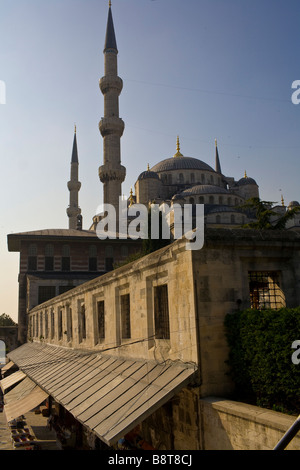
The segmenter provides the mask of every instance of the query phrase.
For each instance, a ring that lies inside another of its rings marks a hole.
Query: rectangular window
[[[61,340],[62,338],[62,311],[60,307],[58,310],[58,339]]]
[[[72,339],[72,308],[68,306],[67,307],[67,341],[71,341]]]
[[[97,271],[97,258],[95,257],[90,257],[89,260],[89,271]]]
[[[51,256],[45,256],[45,271],[53,271],[54,269],[54,258]]]
[[[170,339],[169,318],[168,295],[168,289],[166,284],[164,285],[158,286],[154,288],[154,310],[155,332],[155,337],[158,339]]]
[[[38,302],[39,304],[47,301],[56,296],[56,287],[54,286],[39,286],[38,291]]]
[[[104,302],[103,300],[97,302],[97,306],[98,326],[98,337],[100,340],[105,338],[105,317],[104,306]]]
[[[131,336],[130,314],[130,294],[126,294],[121,296],[121,331],[122,339],[129,339]]]
[[[106,257],[105,260],[105,271],[108,272],[113,270],[113,266],[114,260],[112,257]]]
[[[62,269],[62,271],[70,271],[70,257],[62,257],[61,263]]]
[[[29,256],[28,259],[28,271],[36,271],[37,269],[37,257],[35,256]]]
[[[80,309],[80,326],[81,340],[87,339],[86,338],[86,318],[85,305],[83,304],[81,304]]]
[[[279,273],[275,272],[259,271],[250,271],[248,274],[249,281],[250,299],[251,308],[260,310],[269,308],[274,309],[278,309],[283,307],[286,305],[285,301],[285,297],[283,292],[280,287],[279,277]]]
[[[74,288],[74,286],[59,286],[59,294],[62,294]]]

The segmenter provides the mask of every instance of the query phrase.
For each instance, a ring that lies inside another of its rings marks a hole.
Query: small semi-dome
[[[192,187],[185,190],[181,192],[181,195],[186,196],[198,195],[209,194],[226,194],[230,193],[226,189],[219,186],[211,185],[196,185]]]
[[[291,201],[288,206],[289,208],[299,206],[300,205],[298,201]]]
[[[257,185],[256,181],[252,178],[247,176],[246,171],[244,177],[239,180],[237,184],[240,186],[243,185]]]
[[[153,171],[149,170],[146,170],[139,175],[138,180],[143,180],[149,178],[155,179],[159,179],[159,178],[158,174]]]

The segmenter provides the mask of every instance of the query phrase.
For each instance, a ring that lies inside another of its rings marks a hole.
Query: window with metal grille
[[[130,314],[130,294],[126,294],[121,296],[121,331],[122,339],[129,339],[131,336]]]
[[[104,300],[102,300],[97,302],[97,306],[98,326],[98,336],[100,340],[105,338],[105,317],[104,304]]]
[[[274,309],[278,309],[286,306],[284,294],[280,286],[280,277],[278,272],[258,271],[250,271],[248,274],[249,281],[250,299],[251,308],[259,310],[269,308]]]
[[[155,337],[158,339],[170,339],[169,318],[168,295],[168,289],[166,284],[164,285],[158,286],[154,288],[154,310],[155,332]]]
[[[56,287],[54,286],[39,286],[38,291],[38,302],[39,304],[51,299],[56,296]]]
[[[60,307],[58,310],[58,338],[59,340],[62,339],[62,311]]]
[[[80,322],[81,336],[81,340],[86,339],[86,317],[85,306],[83,303],[80,308]]]

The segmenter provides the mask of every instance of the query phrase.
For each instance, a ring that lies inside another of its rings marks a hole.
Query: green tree
[[[4,312],[1,316],[0,314],[0,326],[15,326],[17,325],[11,317],[5,313]]]
[[[247,213],[247,215],[255,219],[254,221],[247,224],[243,225],[244,228],[251,228],[259,230],[281,230],[285,228],[288,221],[293,218],[300,208],[299,206],[297,206],[288,210],[282,215],[278,214],[272,207],[274,204],[274,202],[268,201],[262,201],[259,197],[254,197],[249,199],[243,204],[238,207]]]

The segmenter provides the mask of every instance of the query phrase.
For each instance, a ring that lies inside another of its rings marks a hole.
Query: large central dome
[[[151,171],[159,173],[160,172],[168,171],[173,170],[203,170],[216,172],[214,169],[204,162],[195,158],[182,156],[177,156],[175,157],[168,158],[158,163],[151,168]]]

